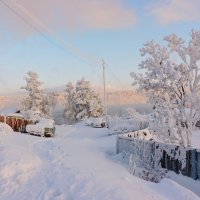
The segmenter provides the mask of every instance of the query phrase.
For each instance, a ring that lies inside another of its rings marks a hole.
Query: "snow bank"
[[[111,134],[116,133],[126,133],[135,131],[147,128],[149,124],[148,120],[144,118],[128,118],[112,117],[108,117],[108,126]]]
[[[1,123],[0,121],[0,133],[7,133],[5,134],[9,133],[13,133],[13,129],[8,125],[4,123]]]

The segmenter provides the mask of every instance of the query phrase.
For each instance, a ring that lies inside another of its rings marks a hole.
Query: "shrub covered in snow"
[[[129,162],[129,172],[134,175],[147,181],[149,181],[157,183],[161,181],[166,175],[167,171],[166,169],[159,168],[156,170],[153,168],[152,163],[151,157],[145,157],[148,159],[144,160],[140,160],[142,159],[138,156],[136,156],[130,155]]]
[[[115,116],[116,117],[110,117],[109,115],[108,120],[108,126],[111,134],[114,133],[126,133],[135,131],[147,128],[149,124],[148,120],[145,116],[141,117],[142,116],[138,117],[123,117],[123,118]]]

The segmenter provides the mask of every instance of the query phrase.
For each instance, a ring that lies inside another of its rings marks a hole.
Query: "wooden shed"
[[[12,113],[14,114],[10,114],[6,116],[0,115],[0,122],[6,123],[7,124],[16,132],[25,132],[26,128],[26,125],[31,124],[33,124],[33,121],[31,120],[23,119],[25,118],[21,115],[17,113]]]

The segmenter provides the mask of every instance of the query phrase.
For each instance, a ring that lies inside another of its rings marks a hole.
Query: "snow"
[[[96,128],[100,128],[105,126],[106,120],[102,117],[97,117],[93,118],[95,117],[89,117],[91,118],[87,118],[83,120],[84,124],[88,126],[90,126]]]
[[[3,133],[7,134],[12,133],[13,133],[13,129],[8,125],[4,123],[0,122],[0,134]]]
[[[29,199],[46,200],[110,200],[130,200],[134,199],[145,200],[196,200],[200,198],[192,192],[170,179],[164,179],[158,184],[147,182],[134,176],[129,173],[127,168],[122,163],[120,155],[116,155],[116,135],[108,136],[107,129],[94,129],[87,126],[79,125],[70,126],[56,126],[56,134],[54,138],[44,138],[22,134],[0,134],[0,194],[1,200]]]
[[[200,181],[195,181],[192,179],[188,177],[184,176],[180,174],[178,175],[173,172],[169,172],[168,174],[169,178],[175,181],[179,184],[185,187],[189,188],[195,193],[199,196],[200,196],[200,189],[199,191],[200,185]]]
[[[23,118],[24,118],[23,115],[16,113],[11,113],[6,116],[10,117]]]
[[[115,117],[108,116],[108,125],[110,132],[110,134],[118,134],[131,132],[147,128],[149,124],[148,120],[143,118],[142,119],[134,118],[123,118],[115,116]]]
[[[54,120],[52,119],[47,119],[43,118],[38,121],[40,122],[36,124],[41,124],[41,126],[44,126],[46,128],[53,128],[54,126]]]

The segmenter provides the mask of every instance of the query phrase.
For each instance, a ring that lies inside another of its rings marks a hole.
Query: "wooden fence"
[[[33,121],[32,120],[28,120],[23,118],[20,118],[16,116],[6,116],[0,115],[0,122],[6,123],[7,124],[16,132],[25,132],[26,130],[26,125],[31,124],[33,124]]]
[[[192,178],[195,180],[199,179],[200,181],[200,150],[198,149],[187,148],[170,144],[168,144],[157,142],[141,140],[134,138],[128,138],[123,136],[119,136],[117,139],[117,153],[123,153],[125,158],[129,159],[130,155],[137,157],[139,156],[139,158],[145,162],[147,161],[146,157],[150,157],[153,158],[153,162],[152,167],[156,169],[158,167],[160,167],[173,171],[178,174],[181,173],[181,174]]]

